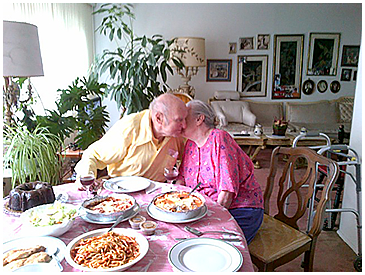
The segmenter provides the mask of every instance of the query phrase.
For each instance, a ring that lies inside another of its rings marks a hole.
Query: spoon
[[[200,182],[189,192],[188,196],[189,196],[203,183],[201,182]]]
[[[189,227],[190,226],[185,226],[184,229],[191,233],[192,233],[197,236],[201,236],[207,233],[212,233],[225,234],[235,236],[239,236],[241,235],[232,232],[218,231],[206,231],[202,232],[195,228]]]
[[[57,247],[49,247],[51,248],[47,248],[46,253],[47,251],[47,255],[48,253],[56,263],[58,267],[60,270],[61,272],[63,269],[62,265],[61,265],[57,255],[60,251],[61,250]]]
[[[120,223],[123,218],[125,218],[124,215],[120,215],[122,216],[119,216],[112,226],[111,226],[107,232],[109,232]]]

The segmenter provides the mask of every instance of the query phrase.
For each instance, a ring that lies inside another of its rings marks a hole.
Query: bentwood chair
[[[172,95],[173,94],[182,100],[185,104],[192,100],[194,99],[189,95],[183,92],[178,92],[180,91],[176,92],[172,91]]]
[[[329,198],[329,194],[338,176],[339,170],[337,163],[316,153],[316,152],[308,148],[299,147],[291,148],[277,147],[272,151],[270,170],[264,195],[264,220],[257,234],[249,245],[250,252],[253,263],[258,267],[259,271],[272,271],[277,267],[291,261],[304,253],[304,259],[303,263],[304,271],[312,271],[317,238],[321,231],[324,218],[325,205]],[[306,230],[306,221],[307,215],[304,215],[307,210],[307,206],[311,199],[314,190],[314,186],[318,176],[318,165],[323,165],[328,168],[328,172],[323,184],[323,189],[319,195],[320,199],[316,201],[315,210],[313,213],[313,221],[310,228]],[[275,215],[270,214],[270,200],[274,190],[277,195],[276,200]],[[278,168],[279,156],[288,155],[288,159],[282,170]],[[290,208],[285,211],[284,208],[286,200],[290,195]],[[307,164],[306,167],[297,168],[296,162],[303,163],[303,158]]]

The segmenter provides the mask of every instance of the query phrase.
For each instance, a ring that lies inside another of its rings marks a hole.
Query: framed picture
[[[229,54],[235,54],[237,51],[237,43],[229,43]]]
[[[274,49],[273,72],[273,80],[272,99],[301,99],[301,81],[302,77],[303,55],[303,45],[304,35],[274,35]]]
[[[342,69],[341,75],[341,79],[339,80],[344,81],[350,81],[351,79],[352,69]]]
[[[215,81],[220,82],[231,81],[232,61],[232,59],[208,59],[207,62],[207,68],[206,81]]]
[[[354,71],[353,77],[353,81],[356,81],[357,79],[357,71]]]
[[[324,80],[320,80],[317,84],[317,88],[318,92],[322,93],[326,92],[326,91],[328,87],[328,83]]]
[[[253,55],[247,56],[238,56],[238,62],[237,85],[237,89],[242,97],[262,97],[266,96],[267,81],[268,59],[268,55]]]
[[[307,75],[328,75],[335,76],[337,73],[338,56],[339,52],[340,38],[340,33],[310,33],[309,52],[308,58],[308,62]]]
[[[356,67],[358,66],[359,56],[360,46],[346,46],[344,45],[343,47],[341,63],[341,66],[345,66]]]
[[[309,79],[305,81],[304,80],[303,86],[303,90],[302,90],[305,95],[311,95],[313,93],[315,85],[313,80]]]
[[[341,85],[339,81],[335,80],[331,82],[330,86],[330,90],[332,93],[336,93],[340,91]]]
[[[244,38],[240,38],[239,40],[240,50],[250,50],[254,49],[254,37],[246,37]]]
[[[270,37],[270,35],[268,34],[258,34],[257,37],[257,50],[265,50],[269,49]]]

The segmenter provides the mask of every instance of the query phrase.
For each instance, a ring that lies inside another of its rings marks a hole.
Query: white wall
[[[352,122],[352,130],[350,138],[350,147],[356,151],[359,155],[360,163],[362,163],[362,77],[359,77],[357,81],[355,97],[354,108],[354,118]],[[341,216],[340,227],[338,233],[351,248],[356,252],[358,252],[357,235],[357,225],[354,213],[342,213]],[[350,208],[357,210],[357,205],[355,184],[353,180],[348,176],[346,176],[345,181],[345,185],[343,197],[343,208]],[[358,72],[359,76],[362,76],[363,56],[363,50],[361,50],[360,55],[359,69]],[[348,171],[354,175],[356,175],[354,166],[349,166]],[[362,196],[360,192],[360,205],[362,205],[361,200]]]
[[[206,59],[233,59],[231,82],[206,82],[206,68],[201,68],[197,76],[193,77],[190,83],[196,89],[196,98],[205,101],[212,97],[215,90],[236,90],[237,84],[237,55],[269,55],[267,93],[266,97],[251,98],[255,100],[271,101],[272,79],[273,44],[274,34],[304,34],[304,49],[302,83],[309,78],[306,74],[307,68],[309,37],[310,32],[336,32],[341,33],[340,46],[337,75],[329,77],[319,76],[309,76],[316,83],[323,78],[329,83],[334,80],[340,80],[342,48],[343,45],[360,45],[362,8],[361,4],[252,4],[240,3],[228,4],[182,3],[178,4],[160,3],[155,4],[149,3],[137,3],[134,10],[136,17],[134,24],[134,29],[137,35],[146,35],[161,34],[166,40],[179,36],[194,36],[206,38]],[[257,39],[257,34],[270,34],[270,45],[269,50],[250,50],[242,51],[238,50],[236,54],[229,54],[229,42],[238,42],[240,37],[248,37],[253,36]],[[322,94],[316,91],[310,96],[302,94],[300,101],[314,101],[324,99],[333,99],[343,96],[353,96],[355,89],[355,80],[348,82],[341,81],[341,89],[339,93],[333,94],[328,90]],[[111,46],[105,37],[96,35],[96,52],[100,53],[102,49]],[[169,85],[173,88],[177,88],[182,82],[177,74],[169,78]],[[113,107],[108,110],[119,114]],[[100,21],[100,16],[95,21],[97,26]],[[112,125],[115,120],[112,115]]]

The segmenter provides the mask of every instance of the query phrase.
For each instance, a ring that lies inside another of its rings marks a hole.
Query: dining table
[[[148,220],[157,222],[157,228],[153,235],[145,236],[149,244],[149,249],[146,255],[142,259],[127,270],[129,272],[167,272],[176,271],[170,263],[168,257],[170,248],[179,243],[181,238],[191,239],[199,237],[185,230],[184,227],[188,225],[201,231],[216,231],[233,232],[238,234],[238,238],[230,235],[205,233],[201,238],[227,239],[235,237],[235,241],[228,241],[226,242],[238,249],[242,256],[243,262],[238,271],[245,272],[253,272],[254,270],[246,240],[241,229],[233,217],[228,210],[208,197],[205,196],[207,210],[199,217],[186,221],[173,222],[164,220],[152,215],[148,210],[148,206],[155,196],[159,194],[171,186],[165,183],[151,181],[150,186],[145,189],[128,194],[134,197],[139,206],[138,214],[143,216]],[[27,231],[22,229],[22,222],[21,215],[10,211],[3,206],[3,243],[19,238],[31,237]],[[86,219],[82,216],[77,216],[71,228],[61,236],[57,237],[67,245],[75,238],[87,232],[98,229],[107,228],[112,224],[99,224]],[[61,195],[63,202],[75,205],[81,205],[84,200],[88,198],[86,191],[80,191],[80,183],[68,183],[59,185],[52,187],[56,196]],[[61,262],[64,272],[79,272],[79,270],[73,267],[64,259]],[[129,221],[125,220],[118,224],[116,228],[131,228]],[[190,188],[182,185],[174,185],[174,190],[185,191],[190,191]],[[113,193],[113,191],[102,188],[98,195],[104,196]],[[9,197],[3,199],[5,205]]]

